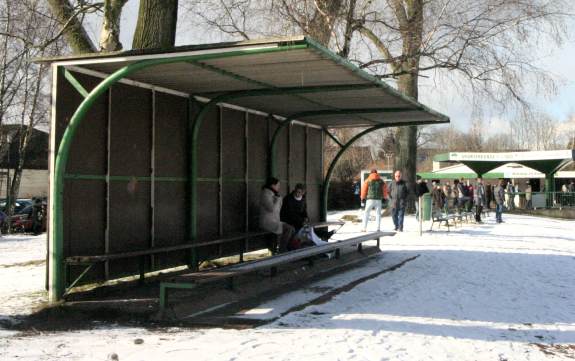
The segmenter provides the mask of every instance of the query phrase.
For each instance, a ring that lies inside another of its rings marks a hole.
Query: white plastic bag
[[[329,243],[320,239],[315,233],[312,227],[308,225],[304,225],[298,232],[297,236],[295,237],[299,237],[302,242],[308,241],[312,242],[316,245],[323,245]]]

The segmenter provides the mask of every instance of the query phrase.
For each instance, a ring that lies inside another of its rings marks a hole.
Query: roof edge
[[[308,37],[305,37],[305,42],[311,47],[332,59],[332,60],[354,72],[364,79],[374,83],[394,95],[399,97],[405,101],[410,103],[419,109],[425,111],[442,120],[441,123],[449,123],[451,118],[426,106],[415,99],[400,92],[378,78],[368,73],[346,59],[334,53],[312,38]]]
[[[230,48],[254,45],[263,45],[276,44],[280,45],[291,44],[307,43],[305,36],[294,36],[271,38],[266,38],[254,40],[247,40],[230,42],[226,42],[177,46],[166,48],[140,49],[134,49],[122,51],[89,53],[83,54],[75,54],[57,57],[35,58],[31,62],[40,63],[48,63],[66,61],[115,58],[116,57],[139,56],[176,53],[193,51]]]

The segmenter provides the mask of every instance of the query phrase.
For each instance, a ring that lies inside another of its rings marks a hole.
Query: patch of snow
[[[92,330],[24,335],[0,330],[0,360],[104,360],[114,352],[120,361],[153,360],[349,360],[549,360],[574,358],[575,350],[556,346],[575,344],[575,222],[571,221],[504,214],[504,224],[496,224],[491,216],[481,225],[465,224],[461,227],[419,234],[414,217],[406,216],[405,232],[381,239],[382,254],[360,267],[284,295],[245,312],[244,317],[276,320],[258,328],[241,330],[207,329],[192,330],[186,329],[152,330],[125,328],[103,324]],[[28,313],[43,289],[44,282],[43,265],[0,267],[3,286],[0,290],[0,325],[11,315]],[[14,260],[43,259],[45,238],[0,241],[0,265],[15,264]],[[324,290],[344,285],[415,255],[420,256],[398,269],[367,280],[321,304],[315,304],[275,319],[293,306],[308,302]],[[361,224],[347,223],[335,236],[343,238],[358,234]],[[329,220],[337,220],[345,214],[358,214],[352,211],[330,213]],[[382,223],[383,230],[392,230],[391,220],[385,216]],[[26,249],[36,250],[34,255],[26,255]],[[371,221],[368,231],[375,228]],[[21,295],[15,300],[11,295]],[[5,242],[13,242],[9,248]]]

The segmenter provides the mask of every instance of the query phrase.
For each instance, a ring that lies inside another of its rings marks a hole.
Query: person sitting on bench
[[[280,214],[281,221],[289,224],[294,227],[296,233],[308,222],[308,218],[305,194],[305,188],[303,184],[297,183],[293,191],[284,197]]]
[[[259,216],[259,226],[262,230],[270,232],[275,234],[277,238],[276,243],[279,243],[279,253],[286,252],[288,243],[294,234],[294,227],[280,220],[280,213],[282,206],[282,199],[279,192],[280,187],[280,183],[278,179],[273,177],[269,177],[262,189],[260,197]],[[278,251],[276,244],[269,244],[268,247],[273,253],[277,253]]]

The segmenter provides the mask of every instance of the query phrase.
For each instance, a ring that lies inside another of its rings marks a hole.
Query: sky
[[[538,66],[552,73],[556,81],[557,87],[557,93],[537,94],[533,92],[527,100],[534,105],[534,109],[548,114],[559,122],[563,122],[569,119],[575,112],[575,105],[572,100],[575,99],[575,62],[571,60],[575,58],[575,22],[569,27],[570,37],[560,48],[539,49],[533,49],[541,54]],[[423,79],[420,83],[420,101],[431,108],[449,116],[453,125],[458,129],[465,131],[469,128],[473,113],[469,94],[465,94],[442,81],[427,80]],[[122,14],[121,39],[125,49],[130,49],[138,11],[139,0],[129,0],[125,6]],[[511,114],[503,114],[493,111],[492,105],[486,104],[482,110],[484,123],[488,133],[493,134],[501,129],[501,125],[506,126],[509,119],[515,115]],[[185,17],[180,14],[176,44],[182,45],[203,43],[201,37],[206,34],[198,35],[187,26]],[[91,31],[97,39],[98,30],[97,25],[93,25]],[[208,43],[214,40],[203,41]]]

